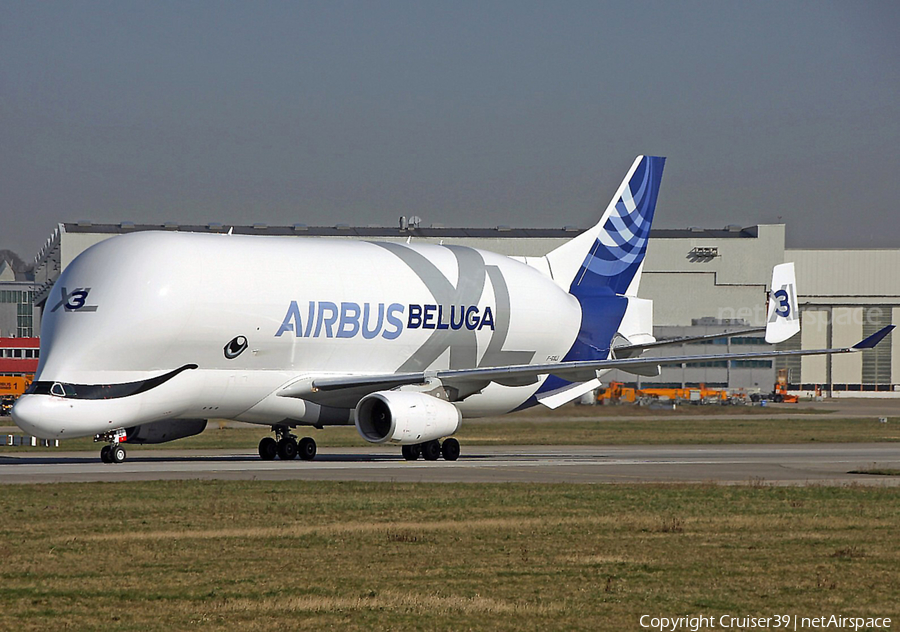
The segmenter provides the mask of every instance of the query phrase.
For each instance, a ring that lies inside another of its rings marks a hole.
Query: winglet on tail
[[[765,340],[769,344],[777,343],[787,340],[800,331],[800,314],[797,303],[797,295],[794,263],[790,262],[774,266],[768,306]]]
[[[577,237],[549,253],[547,257],[554,279],[574,296],[584,296],[611,291],[616,294],[635,296],[654,214],[665,158],[649,156],[638,156],[598,223]]]
[[[857,350],[872,349],[896,327],[893,325],[888,325],[853,346],[852,349]]]

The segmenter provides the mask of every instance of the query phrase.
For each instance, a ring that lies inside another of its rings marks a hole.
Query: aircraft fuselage
[[[58,392],[24,395],[17,405],[17,416],[36,437],[55,438],[82,436],[167,419],[223,418],[265,423],[350,423],[350,409],[276,395],[280,389],[307,376],[388,373],[554,362],[563,359],[579,332],[582,311],[578,301],[544,273],[503,255],[462,247],[301,238],[145,232],[111,238],[85,251],[66,268],[50,293],[43,318],[41,359],[35,382],[59,385]],[[457,405],[465,417],[507,412],[524,403],[541,384],[519,386],[490,385]],[[138,384],[187,366],[162,384],[128,397],[103,397],[103,385]],[[79,387],[93,386],[90,398],[79,397]]]

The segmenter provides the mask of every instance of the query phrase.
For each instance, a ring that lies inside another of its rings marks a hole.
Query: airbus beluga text
[[[597,387],[603,372],[616,368],[643,375],[658,375],[659,365],[714,359],[853,352],[876,345],[891,326],[851,348],[651,358],[640,357],[645,349],[670,343],[652,338],[652,302],[636,296],[665,159],[638,156],[597,225],[542,257],[512,258],[467,247],[346,241],[310,238],[145,232],[113,237],[86,250],[65,269],[52,290],[42,324],[40,365],[33,383],[11,412],[22,430],[44,439],[93,436],[106,444],[100,454],[104,461],[121,462],[125,457],[124,443],[160,443],[200,433],[210,417],[270,425],[276,434],[259,442],[262,459],[314,458],[316,442],[291,434],[298,426],[353,425],[367,442],[401,444],[404,457],[455,460],[461,448],[453,437],[464,418],[504,413],[539,404],[553,409]],[[792,264],[776,267],[766,329],[768,342],[782,341],[800,329]]]

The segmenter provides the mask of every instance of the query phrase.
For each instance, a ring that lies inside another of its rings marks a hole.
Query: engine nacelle
[[[445,401],[424,393],[399,391],[383,391],[373,393],[363,398],[358,404],[355,411],[355,425],[360,435],[367,441],[373,443],[384,443],[389,442],[407,445],[421,443],[452,435],[458,430],[461,422],[461,414],[455,406]]]
[[[199,434],[206,428],[207,419],[167,419],[160,421],[141,425],[126,429],[126,442],[136,444],[154,444],[163,443]]]

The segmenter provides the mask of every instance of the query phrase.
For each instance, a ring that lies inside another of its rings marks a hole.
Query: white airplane
[[[259,442],[262,459],[314,458],[317,446],[312,438],[296,439],[293,428],[354,424],[366,442],[399,444],[406,459],[457,460],[461,447],[453,436],[464,418],[506,413],[539,404],[553,409],[599,386],[603,373],[615,368],[643,375],[657,375],[660,365],[695,361],[856,352],[876,345],[894,326],[889,326],[851,348],[643,358],[643,350],[686,340],[656,341],[652,334],[652,302],[636,296],[664,163],[664,158],[638,156],[597,225],[542,257],[513,258],[466,247],[349,241],[311,238],[144,232],[114,237],[85,250],[64,270],[51,292],[42,319],[40,364],[33,384],[11,413],[23,431],[48,440],[90,436],[105,443],[100,456],[107,463],[126,459],[123,443],[158,443],[198,434],[212,417],[269,425],[276,434]],[[784,340],[800,330],[792,263],[775,269],[766,334],[769,343]]]

